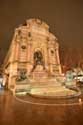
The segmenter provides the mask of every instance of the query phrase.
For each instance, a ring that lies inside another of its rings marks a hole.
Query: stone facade
[[[20,79],[21,78],[25,80],[27,78],[31,79],[29,80],[34,80],[34,79],[38,81],[38,79],[52,78],[50,77],[56,78],[56,75],[60,75],[61,73],[61,69],[59,55],[59,45],[57,41],[57,39],[53,34],[49,32],[49,26],[44,22],[38,19],[28,19],[30,20],[26,20],[26,23],[22,25],[21,25],[17,28],[15,30],[14,36],[12,41],[8,52],[6,57],[4,61],[4,81],[3,79],[4,84],[8,84],[8,88],[10,89],[14,89],[16,85],[16,79]]]

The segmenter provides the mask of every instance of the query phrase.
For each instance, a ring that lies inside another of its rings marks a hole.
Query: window
[[[31,32],[28,32],[28,37],[31,37]]]
[[[24,50],[27,48],[25,47],[27,46],[23,45],[20,47]]]
[[[53,55],[54,54],[54,50],[51,50],[51,54]]]

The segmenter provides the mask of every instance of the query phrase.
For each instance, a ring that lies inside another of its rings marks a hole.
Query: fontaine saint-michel
[[[6,83],[8,87],[15,95],[15,92],[22,91],[23,91],[27,93],[28,91],[32,93],[39,93],[39,94],[43,93],[49,95],[51,95],[48,93],[55,94],[53,93],[58,93],[63,90],[62,94],[66,92],[68,95],[68,91],[69,93],[73,93],[73,91],[68,89],[61,85],[60,81],[62,81],[60,75],[61,77],[61,68],[59,54],[59,44],[57,39],[49,30],[49,26],[44,22],[38,19],[28,19],[30,20],[26,20],[26,22],[15,29],[14,35],[9,49],[4,61],[4,73],[3,80],[4,86]]]

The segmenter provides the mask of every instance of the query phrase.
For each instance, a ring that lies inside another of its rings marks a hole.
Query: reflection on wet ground
[[[45,99],[41,99],[32,97],[28,95],[26,96],[20,96],[19,98],[25,102],[22,102],[17,99],[8,91],[2,91],[0,94],[0,125],[83,125],[83,104],[79,102],[79,98],[65,99],[49,99],[51,100]],[[77,103],[77,105],[56,105],[38,105],[27,103],[26,102],[28,101],[37,103],[46,104],[61,104],[65,103],[70,104]],[[82,100],[83,96],[80,97]]]

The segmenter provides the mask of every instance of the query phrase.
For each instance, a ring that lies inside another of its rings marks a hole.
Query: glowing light
[[[82,104],[82,101],[80,97],[79,100],[79,104]]]

